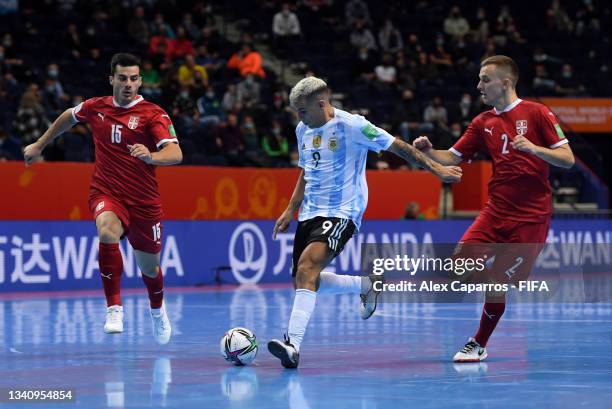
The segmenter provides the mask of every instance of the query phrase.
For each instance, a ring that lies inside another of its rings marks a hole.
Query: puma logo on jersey
[[[111,273],[107,275],[106,275],[102,273],[100,273],[102,277],[110,280],[112,276],[112,273]]]
[[[488,133],[492,136],[492,134],[494,127],[492,127],[489,129],[485,127],[484,130],[484,131]]]
[[[101,113],[98,112],[97,115],[102,119],[100,120],[104,121],[105,114]]]

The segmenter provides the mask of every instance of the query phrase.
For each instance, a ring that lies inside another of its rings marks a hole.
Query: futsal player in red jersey
[[[54,139],[79,122],[88,123],[92,130],[96,156],[89,197],[89,206],[95,220],[99,239],[99,267],[107,303],[107,311],[104,329],[106,333],[123,333],[123,310],[120,293],[120,281],[124,263],[119,248],[119,241],[126,236],[134,249],[136,259],[149,294],[154,338],[160,344],[168,344],[171,334],[171,327],[163,302],[163,277],[160,264],[163,213],[155,173],[156,166],[176,164],[182,162],[182,154],[171,119],[160,107],[143,99],[137,92],[142,82],[140,74],[141,59],[131,54],[120,53],[112,56],[110,82],[113,89],[113,96],[91,98],[62,113],[42,136],[36,142],[25,147],[24,154],[26,165],[30,165]]]
[[[570,168],[574,163],[574,156],[555,116],[546,106],[517,98],[516,87],[519,75],[516,63],[507,56],[498,55],[482,60],[478,88],[484,103],[493,107],[474,118],[461,138],[448,150],[435,150],[427,137],[418,137],[413,144],[432,159],[444,165],[455,165],[464,160],[468,160],[479,151],[488,151],[493,163],[493,174],[488,186],[489,200],[480,214],[464,234],[458,247],[459,253],[472,251],[481,244],[494,243],[530,243],[529,247],[518,245],[505,247],[502,254],[497,254],[491,269],[489,283],[512,283],[526,279],[547,237],[552,211],[551,188],[548,181],[549,165]],[[487,358],[486,344],[505,310],[505,293],[492,293],[487,293],[478,331],[452,359],[456,362],[477,362]]]

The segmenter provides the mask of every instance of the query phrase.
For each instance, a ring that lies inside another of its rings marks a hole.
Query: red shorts
[[[483,210],[464,234],[460,241],[455,257],[481,257],[485,255],[489,258],[496,256],[489,271],[495,282],[502,283],[515,283],[528,278],[534,264],[546,241],[550,223],[550,218],[543,222],[533,223],[518,221],[502,220]]]
[[[107,195],[96,195],[89,198],[89,208],[93,215],[94,220],[102,213],[106,211],[111,211],[117,215],[123,225],[124,231],[122,238],[126,236],[128,240],[134,249],[148,253],[155,254],[161,252],[162,230],[161,218],[149,219],[136,218],[130,210],[119,201]]]

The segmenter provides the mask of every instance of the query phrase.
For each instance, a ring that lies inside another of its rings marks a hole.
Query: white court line
[[[598,320],[576,319],[546,319],[514,318],[503,318],[503,322],[521,322],[526,323],[531,322],[570,323],[612,323],[612,320]],[[469,318],[461,317],[437,317],[429,316],[425,317],[417,315],[412,315],[392,314],[383,311],[375,313],[375,315],[379,316],[395,318],[416,319],[438,320],[445,321],[443,320],[452,321],[476,321],[480,320],[480,317]]]

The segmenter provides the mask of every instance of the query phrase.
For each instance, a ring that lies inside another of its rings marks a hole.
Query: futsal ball
[[[224,359],[238,366],[247,365],[253,362],[258,352],[258,347],[255,335],[248,329],[240,327],[236,327],[231,329],[225,333],[220,342],[220,351]]]

